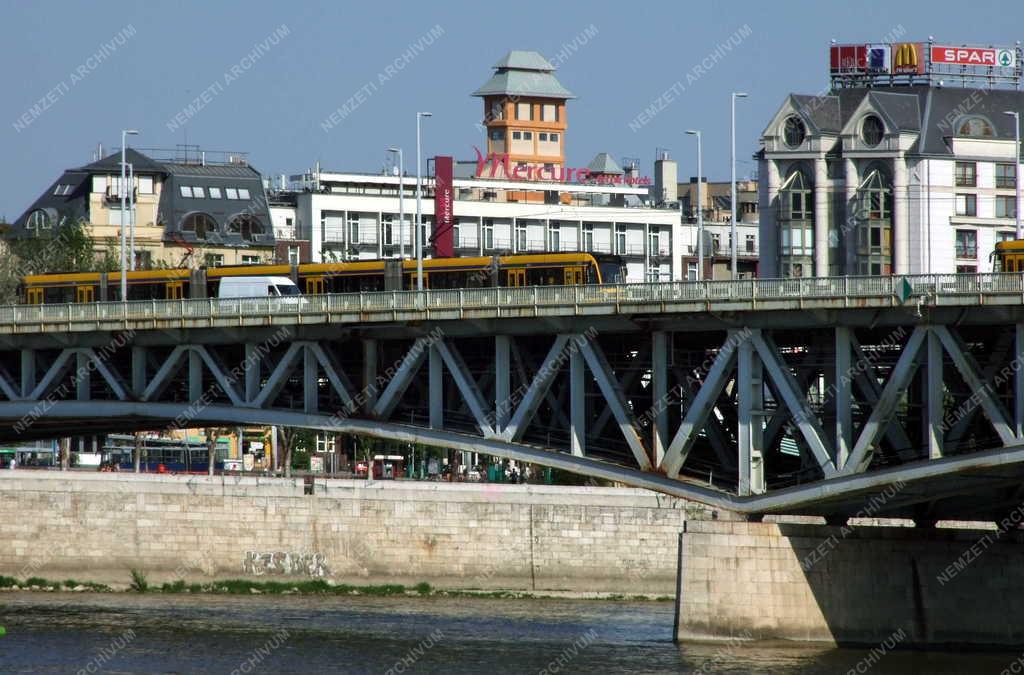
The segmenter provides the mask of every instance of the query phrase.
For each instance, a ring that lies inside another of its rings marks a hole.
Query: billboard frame
[[[940,43],[929,41],[907,41],[884,43],[859,43],[837,44],[834,40],[829,48],[831,88],[943,84],[951,86],[964,86],[1011,87],[1019,90],[1024,70],[1024,53],[1019,42],[1015,46],[977,45]],[[993,53],[993,61],[1005,52],[1013,53],[1013,63],[1009,66],[972,62],[979,53]],[[961,61],[950,62],[934,59],[935,50],[954,50]],[[879,69],[876,57],[881,54],[889,55],[887,67]]]

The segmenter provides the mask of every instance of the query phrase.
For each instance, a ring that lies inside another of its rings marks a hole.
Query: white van
[[[236,276],[232,277],[223,277],[219,283],[217,298],[251,298],[273,296],[294,296],[301,295],[299,288],[290,278],[279,276]]]

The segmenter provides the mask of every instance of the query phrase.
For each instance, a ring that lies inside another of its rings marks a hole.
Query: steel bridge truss
[[[2,435],[9,440],[50,435],[56,422],[48,412],[60,401],[94,402],[99,417],[104,402],[173,403],[184,406],[182,418],[166,422],[182,427],[215,420],[223,407],[269,411],[291,411],[421,427],[605,460],[673,478],[694,478],[749,496],[790,485],[1023,443],[1024,415],[1024,323],[1004,327],[900,326],[877,329],[843,326],[797,331],[739,328],[724,331],[623,333],[585,332],[450,338],[439,328],[416,337],[391,340],[349,334],[341,339],[296,340],[288,329],[246,344],[196,343],[147,346],[115,335],[103,345],[0,351],[0,414],[7,420]],[[101,428],[104,420],[79,420],[78,434]],[[2,413],[18,402],[21,415]]]

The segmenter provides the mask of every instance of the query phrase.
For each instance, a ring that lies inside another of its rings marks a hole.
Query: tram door
[[[526,286],[526,269],[511,269],[507,271],[507,286],[512,287]]]
[[[76,286],[76,302],[80,303],[95,302],[95,288],[92,286]]]
[[[180,281],[176,282],[170,282],[165,285],[165,299],[172,300],[183,299],[183,289],[184,283]]]
[[[43,304],[43,288],[28,288],[27,291],[27,304]]]
[[[564,285],[579,285],[583,284],[583,268],[577,267],[568,267],[564,269]]]
[[[306,294],[324,294],[324,278],[322,277],[306,277]]]

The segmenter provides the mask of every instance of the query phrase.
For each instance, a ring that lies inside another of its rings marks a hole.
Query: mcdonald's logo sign
[[[902,43],[904,44],[895,45],[892,54],[892,72],[895,74],[923,74],[925,71],[925,66],[923,54],[923,49],[921,43]]]

